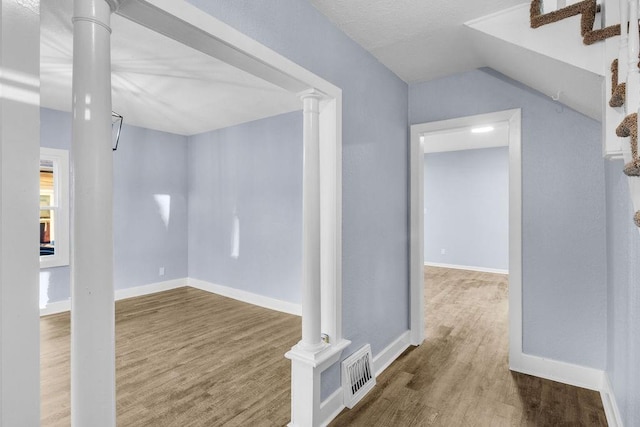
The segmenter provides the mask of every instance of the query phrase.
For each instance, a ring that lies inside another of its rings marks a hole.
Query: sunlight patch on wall
[[[161,218],[167,230],[169,229],[170,214],[171,196],[166,194],[155,194],[154,198],[158,206],[158,211]]]
[[[39,283],[40,281],[39,304],[39,309],[45,309],[50,299],[48,294],[50,283],[50,279],[51,273],[47,271],[40,271],[40,278]]]
[[[233,221],[233,225],[231,239],[231,257],[235,259],[239,259],[239,244],[240,240],[239,238],[240,230],[240,226],[239,219],[236,213],[234,211]]]

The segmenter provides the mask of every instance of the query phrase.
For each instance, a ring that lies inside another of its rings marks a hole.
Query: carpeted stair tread
[[[632,113],[624,118],[622,122],[620,123],[616,129],[616,135],[620,137],[627,137],[631,135],[634,128],[637,136],[637,113]]]
[[[609,104],[612,107],[620,107],[624,105],[626,93],[626,82],[618,83],[618,59],[614,59],[611,66],[612,78],[612,92]]]
[[[624,118],[616,130],[617,137],[630,137],[630,141],[632,161],[626,164],[623,171],[627,176],[636,177],[640,176],[640,159],[638,155],[638,130],[637,113],[632,113]]]
[[[583,36],[583,44],[590,45],[602,40],[620,35],[620,25],[615,25],[599,29],[590,31]]]
[[[634,216],[634,222],[637,227],[640,227],[640,211],[637,211]]]
[[[531,27],[535,28],[577,15],[582,13],[585,8],[586,3],[588,3],[592,0],[585,0],[555,11],[553,11],[542,15],[543,0],[532,0],[530,10]]]
[[[619,107],[623,106],[625,102],[626,88],[626,84],[624,82],[619,84],[613,89],[611,98],[608,104],[612,107]]]
[[[581,34],[583,38],[583,43],[589,45],[608,38],[620,35],[620,25],[615,25],[595,30],[593,28],[596,16],[600,9],[595,0],[585,0],[545,14],[542,13],[542,0],[532,0],[530,8],[530,24],[532,28],[537,28],[541,26],[562,20],[580,14],[581,16]]]
[[[628,163],[624,167],[623,171],[627,176],[634,177],[639,177],[640,175],[640,162],[638,161],[632,161]]]

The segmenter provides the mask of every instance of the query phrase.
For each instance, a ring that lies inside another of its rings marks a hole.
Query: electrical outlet
[[[160,267],[159,270],[159,276],[164,276],[165,272],[165,267]]]
[[[445,255],[446,253],[446,249],[442,248],[441,251],[441,255]]]

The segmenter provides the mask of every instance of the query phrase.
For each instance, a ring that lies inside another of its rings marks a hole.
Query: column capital
[[[326,94],[314,88],[309,88],[311,89],[308,89],[298,93],[298,97],[303,100],[309,98],[314,98],[319,100],[325,98]]]
[[[107,4],[108,4],[110,8],[112,13],[115,13],[118,9],[120,5],[121,1],[122,0],[105,0]]]

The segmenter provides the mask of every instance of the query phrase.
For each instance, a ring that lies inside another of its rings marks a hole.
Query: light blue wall
[[[407,85],[331,23],[306,0],[278,0],[266,1],[244,0],[188,0],[193,4],[341,88],[343,93],[343,320],[345,337],[352,340],[352,346],[344,352],[350,353],[365,343],[371,343],[374,355],[378,353],[409,328],[408,229],[408,189]],[[339,369],[337,365],[323,376],[322,392],[324,398],[339,386]]]
[[[607,215],[607,231],[608,290],[607,299],[608,306],[607,361],[607,374],[612,385],[613,391],[625,425],[630,426],[640,425],[640,336],[640,277],[639,273],[640,257],[640,239],[637,228],[632,223],[632,211],[627,177],[622,173],[623,161],[606,161]]]
[[[186,277],[187,273],[187,154],[186,137],[130,126],[124,124],[118,150],[114,154],[114,282],[116,290]],[[71,145],[71,117],[68,113],[42,108],[41,113],[41,147],[69,149]],[[41,270],[48,276],[49,283],[48,296],[50,302],[61,301],[70,298],[70,270],[68,266]],[[158,205],[153,197],[157,194],[170,196],[170,214],[168,228],[161,219]],[[159,277],[159,266],[165,266],[165,276]]]
[[[301,303],[302,221],[302,112],[296,112],[190,137],[188,147],[189,157],[189,277],[294,303]],[[239,252],[234,254],[234,223],[237,216]]]
[[[118,149],[114,154],[114,279],[116,290],[187,277],[187,141],[183,136],[131,126],[123,127]],[[168,205],[164,219],[161,213],[161,205],[166,201]],[[164,277],[159,275],[159,267],[165,267]]]
[[[424,175],[424,262],[503,270],[508,270],[509,206],[509,160],[508,147],[490,148],[425,154]],[[445,249],[446,253],[442,254],[440,249]]]
[[[604,370],[606,359],[606,281],[604,169],[601,152],[601,127],[599,123],[553,101],[548,97],[491,70],[481,69],[454,75],[424,83],[411,85],[409,93],[409,115],[411,124],[434,121],[516,108],[522,108],[523,242],[523,349],[525,353]]]

